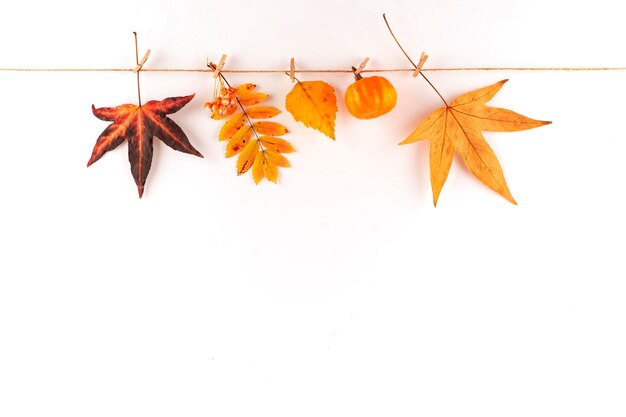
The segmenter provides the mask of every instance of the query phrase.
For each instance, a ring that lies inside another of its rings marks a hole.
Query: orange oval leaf
[[[280,113],[280,110],[274,107],[270,106],[252,106],[254,107],[249,107],[246,111],[249,117],[255,119],[262,119],[274,117]]]
[[[219,135],[219,141],[227,140],[231,139],[233,135],[235,135],[238,130],[244,125],[245,121],[244,114],[240,112],[233,115],[227,120],[220,130]]]
[[[250,106],[258,104],[266,100],[270,95],[263,93],[244,93],[239,96],[239,101],[241,105],[246,106]]]
[[[243,149],[239,155],[237,162],[237,169],[238,175],[241,175],[249,170],[252,166],[258,152],[258,142],[255,138],[247,144]]]
[[[265,157],[264,152],[258,152],[255,158],[252,168],[252,175],[255,182],[257,185],[264,177],[264,169],[263,169]]]
[[[232,157],[242,151],[247,144],[252,135],[252,131],[250,126],[244,126],[239,129],[239,131],[231,138],[226,147],[226,158]]]
[[[240,95],[251,92],[252,91],[256,88],[256,85],[251,83],[245,83],[235,88],[235,90],[236,94]]]
[[[263,136],[259,139],[263,146],[268,150],[273,152],[284,153],[290,153],[295,151],[291,144],[283,139],[269,136]]]
[[[262,121],[264,122],[255,122],[253,125],[254,128],[259,134],[271,136],[278,136],[283,135],[289,131],[281,124],[273,122],[268,122]]]
[[[278,175],[278,169],[276,165],[266,157],[265,159],[264,157],[263,171],[266,178],[270,181],[277,183]]]
[[[287,158],[280,154],[269,151],[265,151],[265,154],[266,158],[277,166],[282,167],[286,167],[284,168],[290,167],[290,164]]]

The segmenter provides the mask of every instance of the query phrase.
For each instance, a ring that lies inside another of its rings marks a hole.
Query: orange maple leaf
[[[430,140],[430,172],[434,206],[436,206],[442,188],[447,178],[455,151],[459,154],[467,168],[482,182],[512,203],[517,205],[508,188],[500,165],[496,156],[482,135],[481,131],[518,131],[530,129],[552,123],[547,121],[534,120],[506,109],[485,106],[508,80],[504,80],[497,83],[462,95],[443,108],[438,109],[425,119],[401,144],[407,144],[426,139]]]

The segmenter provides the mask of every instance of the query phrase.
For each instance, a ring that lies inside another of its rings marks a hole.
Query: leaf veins
[[[473,175],[490,188],[501,195],[513,204],[517,204],[510,192],[500,165],[496,156],[482,135],[481,131],[517,131],[530,129],[552,123],[545,121],[534,120],[509,110],[485,106],[508,80],[504,80],[497,83],[462,95],[445,107],[437,110],[420,123],[417,127],[401,144],[406,144],[430,138],[430,174],[434,205],[436,206],[443,186],[447,178],[454,154],[459,154],[464,163]]]
[[[313,128],[334,140],[335,138],[335,121],[337,110],[337,101],[333,87],[327,83],[322,81],[298,81],[291,91],[287,96],[285,104],[286,108],[292,115],[296,121],[302,122],[305,126]]]

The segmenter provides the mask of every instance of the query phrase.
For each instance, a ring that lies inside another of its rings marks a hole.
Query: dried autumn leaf
[[[256,84],[246,83],[235,88],[235,92],[239,95],[240,95],[251,92],[252,91],[256,88]]]
[[[279,153],[293,152],[294,148],[285,140],[275,137],[287,133],[287,129],[281,124],[273,122],[261,121],[252,122],[251,119],[265,119],[273,117],[279,114],[280,110],[274,107],[256,104],[267,99],[269,95],[262,93],[254,92],[256,85],[247,83],[234,88],[220,86],[220,91],[232,92],[236,94],[237,105],[241,111],[231,115],[220,130],[219,140],[228,140],[225,153],[227,158],[238,155],[237,164],[237,174],[241,175],[252,168],[252,177],[257,184],[265,177],[275,182],[278,177],[278,166],[289,167],[289,161]],[[269,162],[265,152],[271,153],[270,157],[274,162]],[[266,168],[268,163],[272,165]],[[220,78],[222,83],[226,82]]]
[[[258,152],[255,158],[252,168],[252,177],[257,185],[264,177],[264,173],[263,169],[264,161],[265,157],[264,152]]]
[[[251,167],[256,157],[258,150],[258,140],[254,139],[247,144],[241,152],[238,158],[237,162],[237,166],[238,176],[248,171]]]
[[[229,118],[225,123],[220,130],[219,137],[219,141],[228,140],[244,125],[245,121],[245,117],[244,113],[236,113]]]
[[[260,119],[271,118],[279,114],[280,110],[274,107],[270,106],[254,106],[247,109],[248,116],[253,119]]]
[[[278,169],[276,165],[269,159],[267,155],[265,155],[265,157],[263,161],[263,172],[266,178],[270,181],[277,183],[278,177]]]
[[[279,136],[283,135],[289,131],[281,124],[274,122],[255,122],[252,126],[259,134],[271,136]]]
[[[286,98],[286,108],[292,115],[296,121],[302,122],[305,126],[313,128],[321,132],[334,140],[335,136],[334,128],[336,115],[338,108],[335,93],[333,87],[322,81],[298,81]]]
[[[273,137],[269,136],[263,136],[259,138],[259,139],[262,144],[267,150],[280,153],[290,153],[295,151],[295,150],[290,143],[280,138]]]
[[[241,105],[246,106],[250,106],[258,104],[268,99],[269,95],[262,93],[245,93],[237,96]]]
[[[186,105],[195,95],[167,98],[161,101],[150,101],[141,106],[126,104],[111,108],[96,108],[92,104],[92,112],[99,119],[112,122],[101,134],[97,140],[87,166],[91,165],[99,159],[107,152],[114,149],[121,144],[124,140],[128,141],[129,159],[132,174],[138,189],[139,197],[142,197],[146,180],[151,166],[153,151],[153,138],[156,137],[175,150],[203,157],[191,144],[182,129],[171,119],[166,115],[176,112]]]
[[[290,167],[290,164],[287,158],[280,154],[266,150],[265,153],[266,158],[277,166],[282,167],[286,167],[284,168]]]
[[[232,157],[240,152],[247,144],[253,133],[250,126],[242,126],[239,130],[229,141],[226,148],[226,158]]]
[[[252,168],[252,174],[254,181],[258,184],[263,178],[267,178],[270,181],[276,183],[278,178],[278,167],[290,167],[290,163],[284,156],[277,153],[266,150],[262,150],[257,153],[254,160]]]
[[[425,119],[401,144],[406,144],[430,138],[430,170],[433,201],[436,206],[441,190],[447,178],[454,154],[458,153],[467,167],[479,180],[511,202],[517,204],[509,190],[497,158],[480,131],[517,131],[530,129],[551,123],[551,122],[535,120],[505,109],[489,107],[485,105],[497,93],[508,79],[497,83],[462,95],[445,107],[437,110]]]

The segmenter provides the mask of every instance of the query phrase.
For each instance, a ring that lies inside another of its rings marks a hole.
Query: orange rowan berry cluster
[[[236,111],[238,105],[237,102],[235,88],[230,88],[220,87],[220,93],[215,95],[214,101],[205,103],[204,107],[212,112],[212,119],[219,119],[232,114]]]

